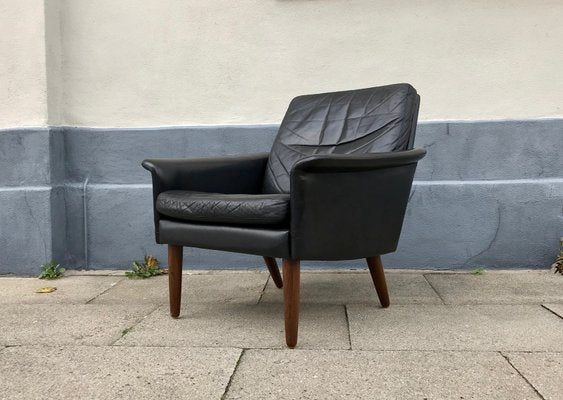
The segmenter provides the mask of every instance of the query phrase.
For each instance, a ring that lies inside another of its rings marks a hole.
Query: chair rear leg
[[[284,283],[283,287],[284,301],[285,329],[286,343],[289,348],[293,348],[297,345],[298,333],[299,311],[300,270],[300,260],[293,260],[283,259],[283,277]]]
[[[169,289],[169,293],[170,315],[174,318],[178,318],[180,312],[181,302],[182,278],[183,246],[168,245],[168,269]]]
[[[283,283],[281,275],[275,258],[271,257],[263,256],[264,260],[271,276],[273,281],[278,289],[283,287]]]
[[[385,276],[383,267],[380,256],[366,258],[370,273],[380,301],[382,307],[385,308],[389,307],[390,303],[388,291]]]

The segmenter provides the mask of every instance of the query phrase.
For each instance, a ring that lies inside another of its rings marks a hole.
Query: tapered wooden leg
[[[169,289],[169,295],[170,313],[173,318],[179,318],[181,302],[182,278],[183,246],[168,245],[168,267]]]
[[[381,304],[383,308],[389,307],[390,303],[388,291],[383,267],[380,256],[366,258],[367,262],[373,282],[375,287]]]
[[[277,288],[281,288],[283,287],[283,283],[281,275],[275,258],[271,257],[269,257],[263,256],[264,260],[269,271],[273,281],[277,287]]]
[[[300,270],[300,261],[294,260],[283,259],[283,279],[284,283],[283,287],[284,301],[285,329],[286,343],[289,348],[293,348],[297,345],[298,333],[299,311]]]

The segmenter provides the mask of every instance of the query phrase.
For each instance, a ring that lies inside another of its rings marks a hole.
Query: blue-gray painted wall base
[[[52,240],[51,199],[52,192],[50,186],[40,186],[36,187],[26,187],[0,190],[0,273],[29,273],[37,269],[40,264],[54,257]]]
[[[218,126],[136,129],[47,128],[0,131],[0,247],[0,273],[35,274],[42,263],[52,259],[71,268],[127,268],[131,261],[149,253],[165,261],[165,247],[154,243],[150,181],[149,174],[140,167],[140,161],[150,157],[200,157],[268,151],[278,130],[276,125]],[[398,251],[383,258],[388,267],[409,268],[535,268],[548,267],[558,250],[558,238],[563,235],[563,158],[559,153],[563,146],[563,119],[548,120],[457,122],[422,122],[418,127],[416,146],[428,148],[428,155],[419,165]],[[185,249],[185,268],[263,268],[260,257],[197,249]],[[303,265],[317,267],[365,267],[363,260],[345,262],[310,262]],[[85,199],[84,184],[87,178],[88,182]]]

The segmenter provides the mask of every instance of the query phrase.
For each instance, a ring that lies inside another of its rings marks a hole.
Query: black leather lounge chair
[[[426,155],[424,149],[413,149],[419,102],[419,97],[413,87],[406,83],[365,89],[300,96],[292,99],[270,153],[216,158],[188,159],[146,159],[141,165],[152,173],[156,243],[168,244],[170,316],[177,318],[180,312],[181,280],[183,246],[187,246],[259,255],[263,257],[276,286],[283,289],[285,318],[286,343],[292,349],[297,343],[299,308],[300,260],[342,260],[366,258],[381,305],[388,308],[389,299],[380,255],[396,250],[417,162]],[[283,285],[276,259],[283,258]]]

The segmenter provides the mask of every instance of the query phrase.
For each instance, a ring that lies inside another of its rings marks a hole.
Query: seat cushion
[[[160,219],[159,224],[159,243],[202,248],[207,249],[236,252],[241,253],[283,258],[290,258],[289,247],[289,231],[287,227],[272,227],[264,226],[207,224],[184,221]]]
[[[162,192],[157,199],[156,207],[159,213],[177,219],[192,221],[214,223],[221,223],[237,225],[280,225],[287,221],[289,214],[289,195],[285,194],[225,194],[188,191],[174,191]]]

